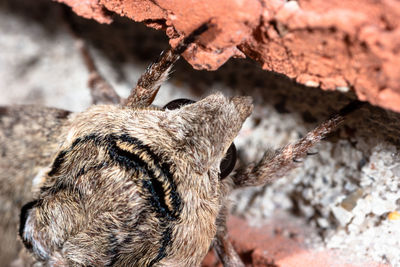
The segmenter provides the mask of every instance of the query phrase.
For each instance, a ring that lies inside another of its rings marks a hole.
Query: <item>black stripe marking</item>
[[[52,176],[56,174],[60,168],[62,163],[64,162],[65,158],[66,155],[68,151],[62,150],[57,156],[53,163],[52,168],[48,174],[50,176]]]
[[[164,163],[160,165],[161,160],[159,156],[154,153],[147,145],[145,145],[138,139],[125,134],[120,136],[112,135],[108,135],[102,138],[94,134],[90,134],[82,138],[78,138],[74,141],[69,149],[61,151],[57,156],[48,175],[53,176],[58,173],[65,160],[65,158],[77,145],[91,141],[100,146],[106,145],[111,159],[112,159],[129,170],[136,169],[150,177],[150,181],[143,181],[143,185],[151,193],[151,197],[150,201],[153,207],[157,210],[160,215],[169,217],[169,219],[176,219],[180,213],[181,199],[177,192],[175,183],[168,164]],[[144,161],[137,155],[119,148],[116,143],[117,140],[123,141],[136,146],[137,149],[145,151],[153,161],[155,166],[159,169],[161,173],[160,178],[165,177],[167,178],[165,182],[170,192],[170,198],[174,210],[170,211],[165,201],[165,194],[163,186],[164,183],[158,180],[154,173],[145,161]],[[63,189],[65,187],[58,184],[59,189]],[[42,191],[49,189],[47,188],[42,188]],[[53,193],[59,190],[53,189]]]
[[[147,153],[161,173],[161,177],[167,177],[167,182],[168,188],[170,192],[170,197],[173,208],[173,214],[179,214],[181,205],[181,199],[177,191],[177,187],[173,178],[171,171],[171,166],[164,162],[160,165],[160,162],[162,162],[161,158],[152,151],[149,146],[145,145],[139,140],[128,135],[124,134],[119,137],[119,139],[128,143],[135,145],[138,149],[143,150]]]
[[[167,255],[166,250],[166,249],[171,243],[172,229],[173,228],[169,227],[164,230],[163,235],[161,241],[161,246],[159,249],[158,255],[150,262],[148,266],[150,267],[154,265],[154,264],[158,262]]]
[[[77,140],[76,138],[68,150],[62,150],[57,156],[53,163],[52,167],[49,173],[48,172],[48,176],[53,176],[58,173],[61,166],[64,163],[66,155],[72,151],[78,144],[85,143],[89,141],[94,141],[98,146],[101,142],[100,143],[100,138],[96,135],[94,134],[90,134],[92,135],[88,135],[83,138],[78,137]]]
[[[71,184],[66,182],[63,180],[57,180],[55,183],[50,186],[42,186],[40,189],[41,194],[46,193],[52,195],[56,195],[59,191],[68,190],[74,191],[78,193],[81,199],[85,196],[84,195],[80,189],[78,188],[80,187],[75,187]],[[91,170],[99,170],[104,167],[107,166],[103,163],[96,165],[88,168],[82,167],[78,172],[76,176],[77,177],[79,177]]]
[[[149,180],[145,179],[142,180],[143,187],[147,189],[150,194],[150,198],[149,200],[151,205],[159,215],[168,219],[169,220],[176,219],[178,215],[169,209],[165,201],[165,194],[162,183],[156,177],[153,170],[148,166],[147,162],[143,161],[139,156],[129,151],[124,150],[118,147],[116,143],[117,139],[113,136],[109,136],[108,141],[108,151],[111,158],[122,166],[129,170],[133,169],[137,170],[141,172],[150,178]]]
[[[50,194],[53,195],[59,192],[60,191],[67,190],[71,188],[70,185],[62,181],[57,181],[54,185],[50,186],[45,186],[41,187],[41,193],[45,193],[45,192]]]
[[[39,200],[36,200],[29,202],[22,207],[21,209],[20,216],[19,235],[21,238],[23,242],[23,243],[28,250],[31,250],[32,248],[32,244],[25,239],[23,237],[25,225],[28,218],[28,213],[31,209],[35,207],[40,203]]]
[[[110,263],[105,266],[113,266],[119,259],[120,254],[119,243],[117,238],[114,233],[110,232],[109,235],[108,240],[110,247],[108,251],[108,256],[112,257]],[[108,228],[110,229],[111,227],[109,226]]]
[[[149,191],[152,197],[150,199],[150,204],[157,209],[158,213],[163,217],[167,217],[170,220],[175,218],[174,216],[168,208],[168,207],[165,202],[165,193],[161,182],[155,179],[150,179],[152,180],[144,180],[142,181],[143,187]]]
[[[160,215],[160,219],[162,224],[165,229],[160,240],[161,245],[159,249],[158,254],[149,264],[149,267],[157,263],[167,255],[167,247],[171,245],[172,228],[167,226],[167,222],[179,218],[181,207],[181,198],[177,191],[177,187],[174,181],[171,171],[171,166],[165,162],[160,164],[162,161],[159,155],[155,154],[150,147],[144,144],[138,139],[125,134],[120,136],[110,135],[103,137],[93,134],[78,138],[74,141],[69,149],[61,151],[57,156],[48,175],[52,176],[57,174],[65,160],[66,156],[79,144],[92,141],[98,146],[102,146],[106,148],[111,160],[128,170],[136,170],[144,174],[145,177],[149,177],[151,179],[142,179],[142,186],[148,191],[150,196],[148,200],[156,213]],[[136,154],[118,147],[117,141],[121,141],[134,146],[134,148],[147,154],[161,174],[157,178],[153,169],[143,160]],[[112,259],[109,265],[111,266],[118,261],[119,253],[118,248],[113,246],[110,250],[110,256],[112,253]],[[49,190],[53,193],[68,187],[68,185],[63,183],[59,183],[53,188],[47,188],[43,187],[42,190]],[[164,190],[164,185],[170,193],[169,197],[172,204],[172,211],[165,202],[166,194]],[[112,245],[116,239],[113,234],[110,239]],[[82,169],[78,172],[82,174],[86,171]]]

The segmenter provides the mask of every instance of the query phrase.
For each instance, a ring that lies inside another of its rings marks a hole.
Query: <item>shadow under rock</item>
[[[345,94],[335,91],[323,91],[318,88],[311,88],[297,83],[283,75],[262,70],[258,64],[248,59],[231,59],[215,72],[194,70],[185,60],[180,60],[176,65],[170,79],[174,84],[185,84],[198,98],[219,90],[218,85],[229,91],[228,94],[235,95],[249,95],[254,98],[255,104],[273,106],[279,113],[298,113],[305,123],[315,123],[322,120],[356,98],[352,92]],[[79,34],[89,45],[94,47],[107,58],[118,75],[117,79],[121,81],[128,81],[128,74],[121,69],[121,64],[139,64],[145,67],[158,57],[161,51],[168,47],[168,40],[164,32],[151,29],[140,23],[136,23],[129,19],[114,15],[112,25],[100,24],[93,20],[88,20],[72,14],[70,18]],[[50,37],[61,29],[65,30],[65,22],[62,15],[65,9],[64,5],[47,0],[0,0],[0,8],[4,11],[19,15],[30,22],[41,24]],[[358,124],[363,124],[365,129],[372,127],[378,132],[390,132],[390,136],[396,136],[400,131],[400,115],[396,113],[369,106],[367,112],[363,112],[357,120]],[[396,138],[392,138],[395,143],[399,142]]]
[[[260,66],[251,60],[232,59],[215,72],[194,70],[186,61],[181,60],[177,63],[171,76],[171,81],[186,84],[194,94],[200,97],[221,89],[214,87],[219,84],[233,93],[253,96],[257,104],[272,105],[280,112],[295,112],[306,113],[306,121],[313,122],[316,110],[322,110],[323,115],[331,112],[350,101],[350,96],[337,92],[327,92],[314,88],[309,88],[294,82],[286,76],[262,70]],[[110,25],[100,24],[96,21],[82,18],[69,11],[73,14],[69,18],[80,36],[91,46],[95,47],[103,56],[107,58],[118,75],[119,81],[129,81],[127,74],[122,71],[121,64],[140,64],[145,67],[158,57],[162,50],[168,47],[168,39],[163,31],[158,31],[148,28],[142,23],[136,23],[131,20],[115,15],[113,16],[114,22]],[[60,31],[65,31],[66,26],[62,13],[67,9],[65,5],[47,0],[0,0],[0,8],[5,12],[9,12],[20,16],[32,23],[39,23],[50,36]],[[308,107],[312,107],[310,112]]]

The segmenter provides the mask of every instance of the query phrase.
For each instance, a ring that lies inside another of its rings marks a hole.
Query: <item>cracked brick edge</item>
[[[274,0],[219,1],[169,0],[158,1],[154,0],[88,0],[84,2],[76,0],[56,0],[71,6],[76,13],[85,17],[95,19],[102,23],[110,23],[112,18],[108,12],[114,12],[118,14],[146,24],[151,27],[165,30],[172,46],[203,22],[212,18],[216,27],[203,35],[199,41],[201,45],[194,45],[182,56],[196,69],[216,70],[231,57],[249,57],[260,63],[263,69],[284,74],[298,82],[307,86],[320,88],[325,90],[354,91],[359,99],[400,113],[400,35],[400,2],[394,0],[376,1],[346,1],[336,0],[323,2],[315,0],[300,0],[296,1]]]

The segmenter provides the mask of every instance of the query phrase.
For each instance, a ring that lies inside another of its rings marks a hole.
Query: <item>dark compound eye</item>
[[[236,148],[234,144],[235,143],[232,143],[229,148],[225,156],[221,162],[220,167],[220,178],[222,179],[228,176],[232,171],[235,166],[237,157]],[[171,110],[180,108],[185,105],[191,104],[197,102],[189,99],[181,98],[182,99],[177,99],[170,102],[163,107],[163,109],[166,109]]]
[[[197,102],[189,99],[180,98],[182,99],[176,99],[170,102],[163,107],[163,109],[167,109],[172,110],[180,108],[185,105],[191,104]]]
[[[237,158],[237,154],[235,145],[232,143],[229,148],[225,156],[221,162],[220,167],[220,178],[222,179],[226,177],[231,173],[235,166]]]

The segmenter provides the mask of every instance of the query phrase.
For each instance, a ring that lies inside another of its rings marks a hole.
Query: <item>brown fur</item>
[[[0,207],[0,233],[1,239],[0,246],[1,260],[2,264],[8,265],[11,259],[15,257],[21,247],[16,241],[16,234],[18,230],[19,213],[22,205],[33,199],[32,182],[33,178],[47,166],[51,163],[51,158],[57,148],[57,137],[61,132],[61,125],[66,119],[69,113],[58,109],[30,106],[15,106],[13,107],[3,107],[0,116]]]
[[[98,86],[105,82],[98,73],[86,49],[82,50],[91,74],[101,78],[90,85],[94,102],[110,103],[106,105],[96,105],[81,113],[72,114],[55,109],[28,106],[2,108],[0,114],[0,138],[1,144],[0,175],[2,208],[5,215],[1,219],[1,261],[6,264],[17,257],[20,246],[16,241],[18,214],[22,207],[20,222],[20,235],[25,247],[14,264],[23,265],[70,266],[199,266],[210,247],[214,247],[224,266],[244,266],[229,241],[226,228],[227,205],[226,197],[233,188],[268,183],[281,176],[297,165],[295,160],[305,157],[308,149],[336,127],[343,119],[344,113],[332,118],[294,145],[289,145],[273,154],[266,155],[259,163],[240,170],[234,175],[221,180],[219,176],[221,160],[246,119],[252,112],[251,98],[245,97],[226,98],[221,94],[215,94],[195,103],[173,110],[163,110],[149,106],[154,98],[162,81],[166,78],[172,65],[190,42],[185,38],[177,48],[169,50],[154,64],[148,68],[127,100],[121,100],[110,86]]]

